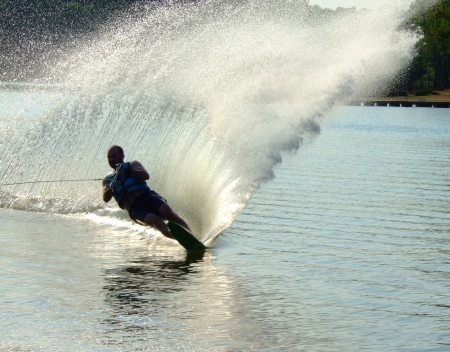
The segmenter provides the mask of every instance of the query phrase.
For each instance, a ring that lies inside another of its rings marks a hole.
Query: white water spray
[[[168,199],[171,206],[188,219],[195,233],[210,239],[230,223],[247,203],[255,189],[274,175],[274,167],[281,162],[283,153],[297,151],[305,138],[317,135],[322,117],[335,104],[344,102],[356,95],[372,94],[383,89],[392,77],[411,61],[416,37],[399,29],[408,7],[395,5],[376,11],[351,11],[333,15],[320,13],[303,1],[253,1],[238,4],[232,1],[208,1],[198,4],[143,7],[122,15],[94,37],[86,38],[47,74],[49,80],[63,87],[50,95],[50,108],[26,122],[26,127],[18,123],[23,117],[15,115],[12,123],[3,128],[0,165],[2,183],[27,180],[92,178],[107,174],[106,151],[111,144],[123,145],[127,158],[140,160],[151,173],[151,186]],[[116,207],[102,204],[100,184],[48,184],[12,187],[1,191],[2,206],[60,212],[110,214]]]

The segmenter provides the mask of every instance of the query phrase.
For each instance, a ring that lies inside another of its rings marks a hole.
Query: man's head
[[[124,161],[124,157],[125,157],[123,149],[119,146],[115,145],[108,150],[107,156],[109,165],[114,169],[116,169],[117,164],[125,162]]]

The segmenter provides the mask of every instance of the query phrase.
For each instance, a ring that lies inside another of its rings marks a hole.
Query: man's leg
[[[144,223],[153,227],[159,230],[165,236],[173,239],[173,236],[170,231],[168,227],[161,217],[157,216],[156,214],[150,213],[144,218]]]
[[[166,220],[175,222],[181,225],[190,231],[190,229],[187,223],[176,213],[175,213],[167,203],[165,203],[161,205],[159,209],[159,213],[162,218]]]

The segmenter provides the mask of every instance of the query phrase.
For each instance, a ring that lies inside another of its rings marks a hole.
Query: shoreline
[[[400,100],[387,100],[381,99],[383,100],[375,99],[361,99],[359,100],[352,100],[345,105],[350,106],[363,106],[386,107],[406,107],[439,108],[450,108],[450,102],[438,101],[422,101]]]
[[[383,97],[367,97],[355,99],[351,100],[347,105],[354,106],[371,106],[404,107],[420,107],[443,108],[450,108],[450,90],[443,91],[439,91],[438,94],[432,95],[432,94],[421,96],[409,95],[411,96]]]

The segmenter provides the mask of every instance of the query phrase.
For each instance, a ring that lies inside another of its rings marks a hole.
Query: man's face
[[[115,169],[117,164],[122,163],[123,163],[124,157],[124,155],[120,153],[120,152],[117,147],[116,149],[115,147],[109,150],[107,155],[108,161],[109,164],[111,168]]]

